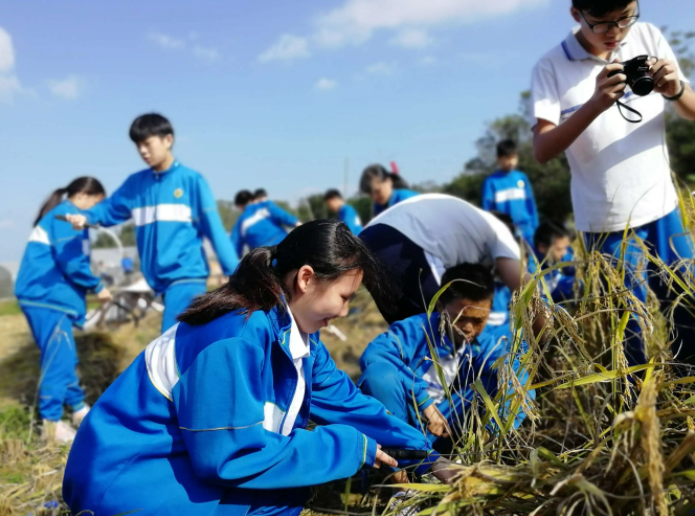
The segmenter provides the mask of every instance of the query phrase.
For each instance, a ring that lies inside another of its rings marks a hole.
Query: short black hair
[[[442,286],[454,281],[443,293],[440,298],[440,301],[445,304],[457,299],[463,299],[476,302],[493,299],[495,290],[494,277],[491,268],[478,264],[464,263],[455,266],[446,270],[442,277]]]
[[[258,188],[253,194],[253,195],[255,199],[259,199],[264,197],[268,197],[268,195],[267,191],[263,188]]]
[[[151,113],[138,116],[131,125],[129,132],[129,136],[132,141],[137,144],[152,136],[164,137],[170,135],[174,136],[174,131],[173,127],[168,119],[161,115],[156,113]]]
[[[534,235],[534,244],[537,249],[542,245],[548,248],[557,240],[561,238],[570,238],[570,234],[567,229],[565,229],[563,225],[552,221],[548,221],[539,225],[539,226]]]
[[[500,158],[517,155],[518,153],[517,143],[510,139],[505,139],[507,140],[500,141],[497,146],[497,157]]]
[[[572,0],[573,7],[580,11],[585,12],[594,17],[600,17],[617,10],[622,10],[637,0]]]
[[[342,199],[342,195],[338,189],[328,189],[324,195],[324,201],[327,201],[331,199],[337,198]]]
[[[251,202],[255,199],[254,195],[251,191],[247,190],[240,190],[236,195],[234,201],[235,206],[244,206]]]

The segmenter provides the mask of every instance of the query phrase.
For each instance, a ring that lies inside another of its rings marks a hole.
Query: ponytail
[[[67,187],[56,189],[43,204],[33,225],[36,226],[46,214],[62,202],[64,195],[69,197],[81,193],[88,195],[99,195],[106,196],[106,191],[101,183],[97,179],[87,176],[74,179]]]
[[[37,218],[34,222],[34,226],[37,226],[41,219],[50,211],[62,202],[63,198],[67,191],[67,188],[59,188],[54,191],[43,204],[39,211]]]
[[[178,317],[179,321],[194,325],[202,325],[228,313],[240,310],[248,316],[259,310],[267,312],[277,306],[283,306],[291,301],[293,293],[287,284],[292,274],[305,265],[311,266],[318,281],[331,281],[352,270],[360,270],[363,274],[363,282],[375,298],[387,300],[392,296],[388,279],[380,262],[374,257],[361,240],[354,235],[343,222],[324,220],[315,220],[302,225],[295,229],[277,246],[256,248],[245,256],[227,284],[214,291],[198,297],[185,312]]]
[[[373,179],[377,179],[381,182],[391,179],[394,189],[405,189],[409,188],[409,184],[403,179],[401,175],[388,171],[385,167],[379,164],[374,164],[365,168],[360,179],[360,191],[365,194],[369,195],[371,192],[371,187]]]
[[[391,178],[394,189],[409,189],[410,187],[409,183],[405,180],[404,180],[400,174],[393,173],[389,172],[389,177]]]
[[[187,310],[179,316],[178,320],[193,325],[202,325],[232,311],[243,309],[249,314],[258,310],[268,311],[277,305],[282,304],[283,296],[289,297],[284,286],[273,270],[272,263],[276,246],[256,248],[249,252],[241,261],[236,271],[227,284],[214,291],[197,298]]]

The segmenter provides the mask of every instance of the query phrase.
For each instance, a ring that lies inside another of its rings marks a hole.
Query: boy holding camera
[[[669,265],[694,256],[692,239],[684,228],[677,206],[678,198],[672,179],[665,137],[664,107],[669,103],[681,117],[695,121],[695,95],[682,74],[673,51],[660,31],[650,24],[639,23],[639,6],[637,0],[572,0],[571,16],[580,26],[539,61],[533,72],[532,91],[534,118],[534,154],[542,164],[566,151],[572,174],[572,196],[577,229],[584,232],[587,245],[624,262],[630,272],[626,277],[626,284],[639,300],[646,301],[647,283],[658,292],[659,282],[648,279],[644,256],[638,241],[646,243],[652,253]],[[675,322],[678,335],[673,344],[674,351],[679,351],[678,360],[695,364],[695,322],[684,307],[675,311]],[[631,364],[645,363],[646,357],[637,322],[633,317],[630,324],[633,336],[625,344],[627,357]],[[621,252],[625,227],[630,229],[624,257]],[[636,66],[639,56],[650,56],[644,67]],[[644,83],[652,83],[653,93],[645,95]]]

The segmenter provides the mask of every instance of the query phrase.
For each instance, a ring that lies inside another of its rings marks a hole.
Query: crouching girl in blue
[[[245,257],[227,285],[201,297],[178,319],[182,321],[153,342],[100,398],[81,427],[67,463],[62,495],[74,514],[87,511],[106,516],[138,510],[147,515],[195,515],[300,514],[310,486],[348,477],[364,466],[397,465],[377,445],[424,450],[429,448],[425,436],[386,411],[379,402],[361,394],[344,373],[338,370],[318,334],[335,317],[347,315],[349,299],[363,280],[375,288],[381,280],[378,265],[363,245],[342,222],[314,221],[296,229],[277,247],[256,249]],[[313,431],[304,430],[310,419],[320,425]]]
[[[463,264],[447,270],[441,282],[450,285],[440,298],[438,304],[439,312],[414,316],[393,324],[388,331],[375,339],[365,350],[360,360],[363,374],[358,384],[364,393],[377,398],[394,415],[416,427],[424,420],[432,439],[443,438],[435,443],[435,448],[442,452],[450,447],[449,437],[459,437],[466,420],[471,421],[468,411],[474,396],[473,385],[478,379],[492,399],[498,392],[502,362],[509,362],[509,329],[504,334],[499,327],[486,327],[495,289],[492,273],[481,265]],[[506,401],[502,418],[515,417],[514,427],[518,427],[525,416],[523,412],[511,414],[512,397]],[[529,373],[522,368],[518,360],[513,360],[512,369],[523,386],[526,382]],[[447,385],[443,386],[433,361],[438,362]],[[451,321],[453,334],[447,335],[446,326]],[[438,355],[433,358],[428,340]],[[512,394],[511,385],[505,395]]]
[[[78,424],[86,411],[83,392],[79,385],[75,369],[77,358],[72,330],[73,325],[80,326],[84,323],[86,307],[85,298],[88,291],[96,292],[102,300],[110,299],[110,294],[90,270],[89,239],[88,230],[75,230],[68,222],[56,219],[58,215],[78,214],[100,202],[105,196],[105,190],[99,181],[91,177],[80,177],[71,182],[67,187],[56,190],[43,205],[37,218],[23,257],[16,283],[15,294],[41,352],[41,376],[39,386],[39,412],[44,421],[56,423],[54,438],[60,442],[69,442],[75,435],[67,423],[60,423],[64,404],[72,408],[74,422]]]

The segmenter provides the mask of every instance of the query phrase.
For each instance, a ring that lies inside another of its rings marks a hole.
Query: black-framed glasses
[[[607,33],[614,26],[623,29],[629,28],[637,22],[640,16],[639,12],[634,15],[621,18],[615,21],[610,21],[591,24],[586,18],[583,12],[579,11],[582,17],[593,33],[600,34]]]

